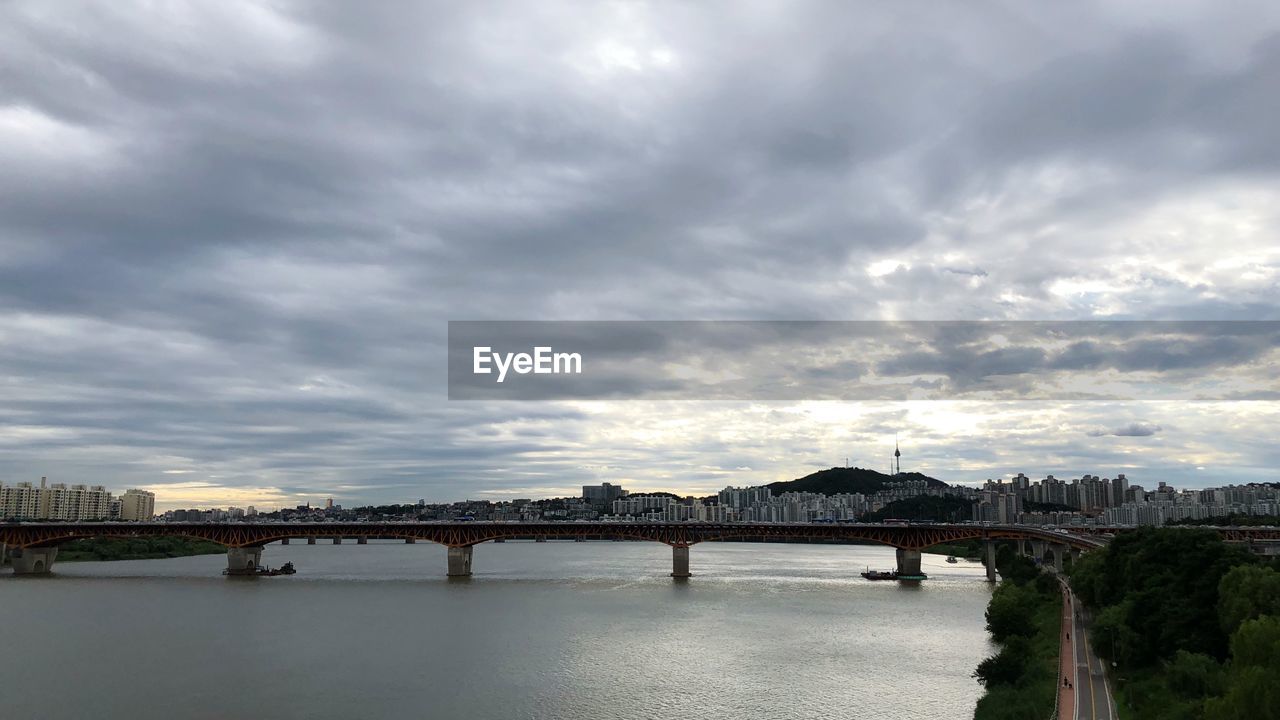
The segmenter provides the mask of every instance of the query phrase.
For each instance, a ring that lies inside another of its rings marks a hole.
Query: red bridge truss
[[[937,544],[975,539],[1044,541],[1086,551],[1101,546],[1106,541],[1093,535],[1064,533],[1034,527],[951,524],[884,525],[876,524],[667,523],[563,522],[253,523],[105,523],[42,523],[0,524],[0,542],[18,548],[55,546],[72,540],[99,537],[124,538],[181,536],[210,541],[234,548],[253,547],[287,539],[322,538],[410,539],[433,542],[452,547],[467,547],[488,541],[525,538],[548,539],[611,539],[660,542],[677,548],[710,541],[791,542],[873,542],[908,550],[920,550]]]

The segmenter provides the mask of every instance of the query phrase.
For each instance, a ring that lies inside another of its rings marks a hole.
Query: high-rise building
[[[113,510],[113,496],[102,486],[68,485],[60,483],[49,485],[45,477],[38,488],[27,482],[0,488],[0,517],[11,518],[69,520],[94,520],[111,518]]]
[[[120,497],[120,511],[119,516],[121,520],[132,521],[151,521],[154,517],[155,494],[151,492],[137,489],[129,489]]]
[[[735,508],[747,508],[769,503],[772,498],[772,490],[768,486],[736,487],[729,486],[718,492],[718,502],[722,505]]]
[[[1128,488],[1128,482],[1124,474],[1120,473],[1111,483],[1112,499],[1110,507],[1119,507],[1126,502],[1126,495]]]
[[[607,505],[612,503],[613,501],[626,495],[626,491],[620,486],[610,484],[606,482],[599,485],[584,485],[582,488],[582,496],[585,502],[595,505]]]
[[[0,485],[0,518],[27,519],[33,519],[38,517],[40,501],[40,488],[35,488],[29,481],[8,486]]]

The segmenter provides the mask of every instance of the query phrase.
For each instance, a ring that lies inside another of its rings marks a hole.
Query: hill
[[[880,522],[892,518],[916,521],[955,522],[967,521],[971,519],[973,502],[964,498],[931,496],[917,496],[887,503],[881,510],[867,514],[861,519],[865,522]]]
[[[857,468],[835,467],[819,471],[795,480],[774,482],[768,485],[774,494],[789,492],[812,492],[830,495],[841,493],[857,493],[870,494],[882,489],[888,483],[910,480],[925,481],[931,487],[948,487],[946,483],[919,473],[903,473],[895,477],[869,469]]]

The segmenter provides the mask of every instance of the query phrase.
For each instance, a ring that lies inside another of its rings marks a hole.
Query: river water
[[[892,568],[895,555],[890,547],[708,543],[692,547],[690,581],[672,581],[668,546],[636,542],[511,542],[476,546],[473,578],[449,580],[442,546],[372,542],[368,545],[268,545],[262,562],[274,566],[291,559],[300,571],[295,577],[222,578],[223,555],[160,560],[57,564],[52,577],[0,577],[0,719],[156,718],[383,718],[576,720],[970,718],[981,689],[970,673],[992,649],[982,625],[990,588],[978,563],[946,564],[941,556],[923,556],[929,580],[915,585],[865,581],[857,575],[866,567]]]

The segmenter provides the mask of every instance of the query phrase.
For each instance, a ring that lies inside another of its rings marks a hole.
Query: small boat
[[[296,570],[291,562],[287,562],[279,568],[270,568],[266,566],[257,566],[253,571],[241,571],[233,572],[228,569],[223,570],[222,575],[249,576],[270,576],[291,575],[296,574]]]
[[[949,556],[945,559],[947,563],[956,564],[958,561],[956,557],[954,556]]]
[[[895,580],[898,578],[898,574],[897,570],[886,571],[874,570],[868,569],[860,574],[862,577],[869,580]]]

